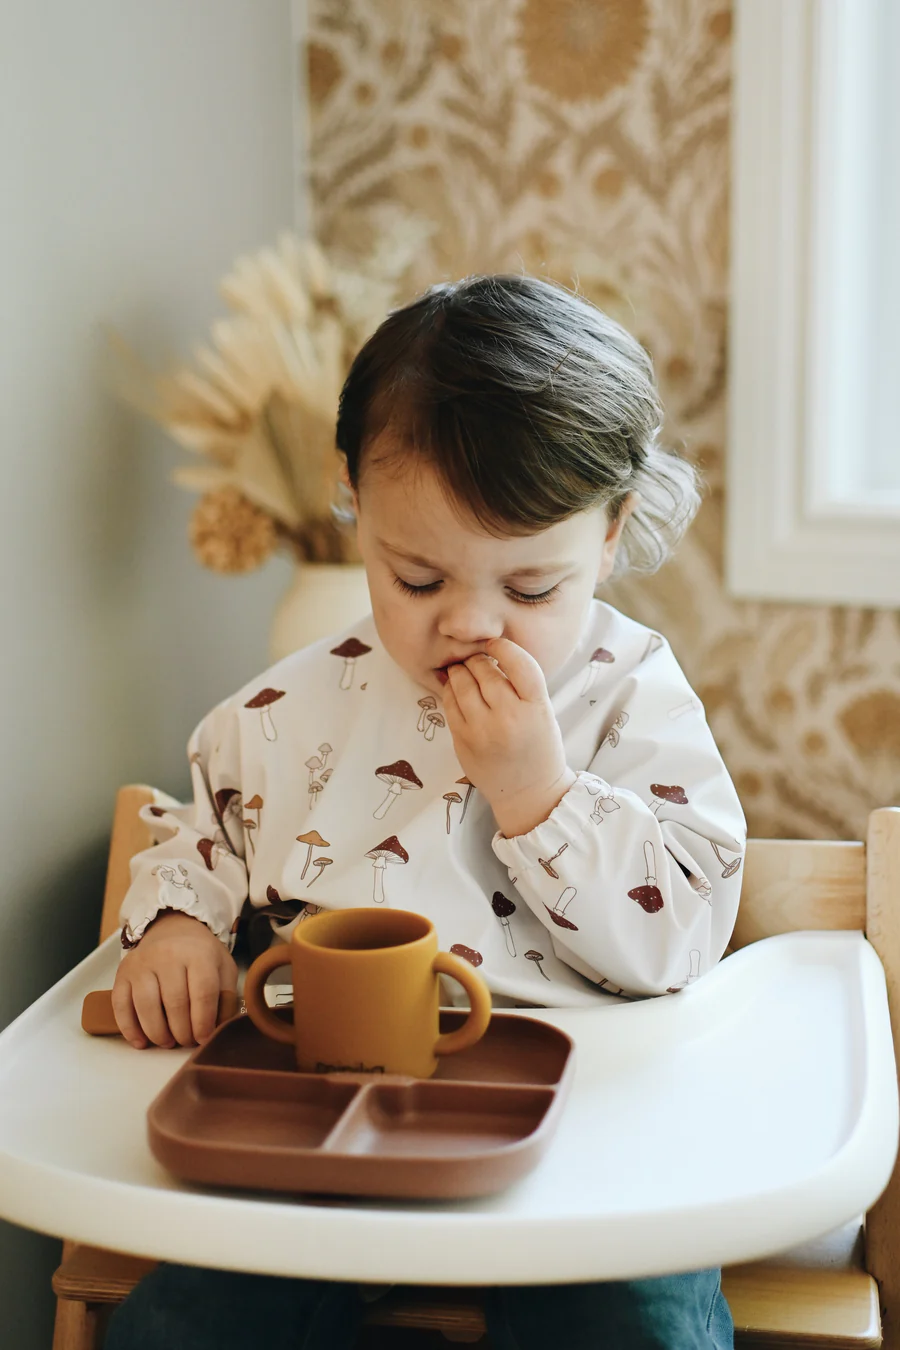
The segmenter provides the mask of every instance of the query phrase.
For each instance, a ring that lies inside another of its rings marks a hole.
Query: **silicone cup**
[[[458,981],[468,993],[471,1007],[465,1023],[454,1032],[439,1033],[432,1050],[435,1055],[440,1056],[465,1050],[476,1044],[484,1035],[490,1022],[492,1009],[490,994],[482,980],[466,962],[449,953],[438,952],[431,965],[435,977],[443,973]],[[243,993],[247,1013],[260,1032],[280,1042],[293,1045],[295,1036],[293,1023],[276,1016],[265,1002],[263,987],[268,975],[277,968],[292,966],[290,949],[286,943],[261,952],[247,972]]]

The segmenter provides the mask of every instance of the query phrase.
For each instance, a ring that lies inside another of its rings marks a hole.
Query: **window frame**
[[[726,583],[736,597],[893,607],[900,604],[900,492],[865,493],[853,485],[846,448],[855,430],[852,412],[864,351],[861,277],[869,259],[860,244],[865,226],[860,185],[868,169],[865,118],[871,105],[861,88],[878,0],[735,0],[732,153]],[[836,377],[853,369],[850,380]]]

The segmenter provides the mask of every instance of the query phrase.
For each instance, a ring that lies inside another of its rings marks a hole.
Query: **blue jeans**
[[[227,1272],[163,1263],[140,1282],[110,1320],[104,1350],[259,1350],[351,1350],[365,1309],[355,1285]],[[485,1291],[488,1332],[494,1350],[733,1350],[733,1323],[721,1289],[718,1269],[636,1281],[554,1286],[505,1287]]]

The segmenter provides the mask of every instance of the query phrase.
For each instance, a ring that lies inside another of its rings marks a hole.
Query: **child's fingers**
[[[237,964],[232,955],[222,946],[218,954],[218,978],[220,990],[226,990],[236,993],[239,973]]]
[[[538,702],[547,697],[546,681],[542,669],[536,660],[520,646],[505,638],[498,638],[487,641],[488,654],[496,658],[502,670],[520,698],[526,701]]]
[[[111,999],[116,1022],[123,1037],[137,1048],[146,1048],[148,1041],[139,1022],[134,1006],[130,984],[127,980],[117,979],[114,986]]]
[[[487,653],[479,653],[468,659],[465,668],[477,682],[483,699],[487,706],[492,708],[497,707],[502,699],[517,696],[515,688],[500,668],[495,658]]]
[[[218,971],[212,963],[208,964],[193,963],[187,969],[187,979],[190,1001],[190,1018],[194,1039],[200,1044],[211,1036],[216,1027],[220,989],[220,983]]]
[[[449,677],[447,681],[442,687],[442,709],[448,724],[452,729],[454,722],[463,720]]]
[[[465,664],[456,664],[447,668],[448,684],[452,690],[464,720],[486,710],[488,706],[482,694],[478,682]]]
[[[184,965],[177,964],[158,969],[156,973],[166,1021],[171,1035],[180,1046],[194,1045],[191,1013],[191,1001],[188,988],[188,972]]]
[[[143,971],[133,980],[131,988],[134,1006],[143,1032],[153,1044],[170,1048],[175,1042],[164,1015],[159,986],[156,975],[151,971]]]

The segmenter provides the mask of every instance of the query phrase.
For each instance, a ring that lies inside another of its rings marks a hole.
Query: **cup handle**
[[[266,978],[273,969],[291,965],[291,954],[289,946],[279,940],[276,944],[262,952],[249,967],[246,974],[243,995],[247,1013],[260,1032],[280,1042],[294,1044],[294,1023],[287,1023],[275,1015],[266,1003],[263,988]]]
[[[449,953],[439,952],[433,962],[432,969],[435,974],[446,974],[460,983],[468,994],[471,1006],[467,1020],[461,1027],[452,1032],[440,1034],[434,1046],[434,1054],[440,1056],[468,1049],[481,1039],[489,1026],[492,1010],[491,994],[485,982],[467,962]]]

